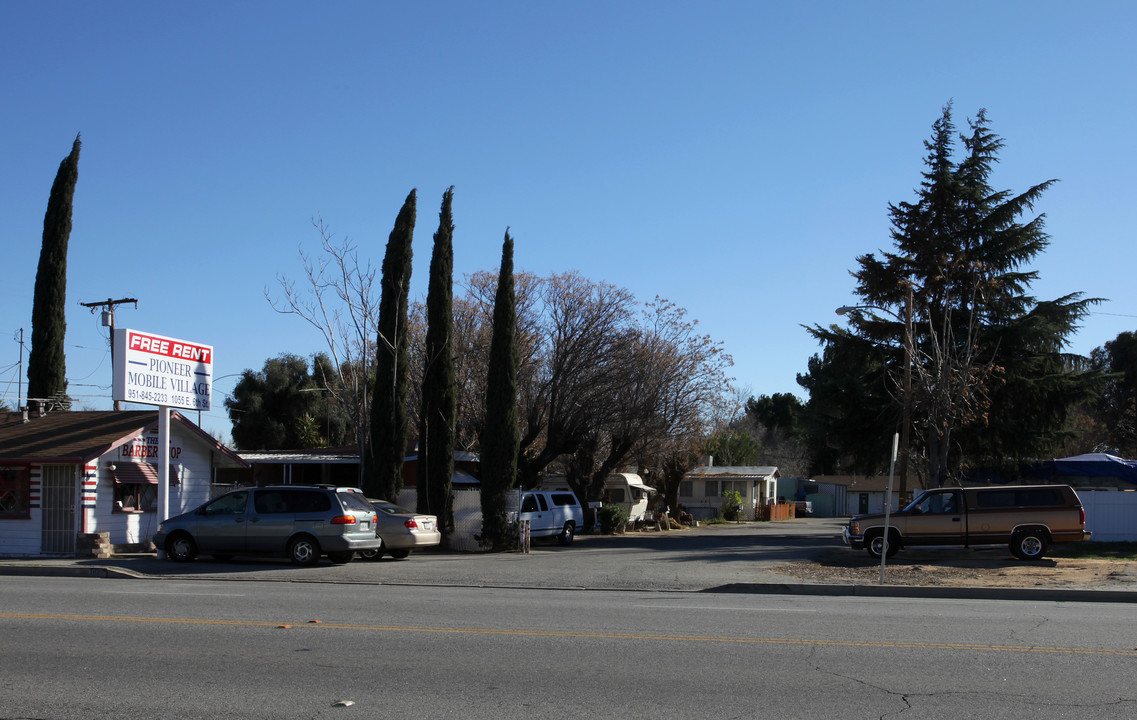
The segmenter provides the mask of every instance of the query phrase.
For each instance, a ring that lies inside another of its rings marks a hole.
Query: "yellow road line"
[[[287,628],[299,629],[303,627],[333,629],[479,635],[630,640],[801,646],[857,647],[893,649],[919,649],[1037,653],[1137,657],[1137,650],[1125,650],[955,643],[943,643],[908,641],[817,640],[794,638],[746,638],[719,636],[571,631],[562,631],[383,625],[339,624],[323,621],[273,621],[176,618],[152,618],[123,616],[26,613],[12,613],[0,612],[0,618],[206,625]]]

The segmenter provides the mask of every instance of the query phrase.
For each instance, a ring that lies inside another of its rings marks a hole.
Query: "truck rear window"
[[[1060,493],[1057,489],[1043,488],[1042,489],[977,491],[976,502],[978,507],[984,508],[1057,506],[1064,504]]]

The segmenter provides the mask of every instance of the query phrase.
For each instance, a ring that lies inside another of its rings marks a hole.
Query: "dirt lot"
[[[1137,590],[1137,562],[1103,559],[1048,558],[1034,562],[1018,561],[1005,548],[985,550],[949,549],[939,550],[903,550],[886,563],[885,580],[887,584],[936,586],[1045,587],[1127,589]],[[871,559],[865,552],[842,548],[828,551],[813,560],[799,561],[772,567],[773,571],[809,582],[828,583],[871,584],[879,581],[880,563]]]

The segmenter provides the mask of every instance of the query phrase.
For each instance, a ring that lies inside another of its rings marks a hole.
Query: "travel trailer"
[[[645,484],[637,473],[613,473],[606,478],[603,488],[603,502],[607,504],[620,505],[628,512],[629,519],[634,521],[643,520],[648,514],[650,496],[657,490]],[[564,475],[543,475],[539,487],[545,490],[570,490]]]

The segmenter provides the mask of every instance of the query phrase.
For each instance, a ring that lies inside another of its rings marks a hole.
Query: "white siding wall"
[[[1086,512],[1086,529],[1092,532],[1094,541],[1137,541],[1137,492],[1076,490]]]
[[[8,519],[0,520],[0,556],[15,557],[40,555],[41,549],[42,514],[40,507],[42,495],[42,467],[33,464],[30,475],[32,506],[29,519]]]
[[[863,491],[849,490],[846,496],[846,514],[850,516],[861,514],[860,509],[860,497]],[[869,491],[869,500],[868,513],[880,513],[884,512],[884,503],[885,491]],[[894,511],[898,509],[899,501],[899,493],[894,489],[892,496],[891,510]]]
[[[42,517],[40,509],[36,508],[31,510],[31,517],[27,519],[10,519],[0,520],[0,557],[18,557],[39,555],[41,551],[41,529]]]
[[[157,530],[156,512],[128,513],[114,511],[114,480],[108,465],[133,461],[119,457],[118,449],[98,458],[98,483],[95,508],[91,510],[89,532],[109,532],[112,545],[147,543]],[[171,423],[171,430],[182,450],[178,459],[173,463],[179,474],[179,484],[170,488],[168,514],[172,517],[193,509],[209,500],[212,465],[211,450],[187,434],[178,432],[179,427]],[[146,460],[136,459],[140,463]]]

